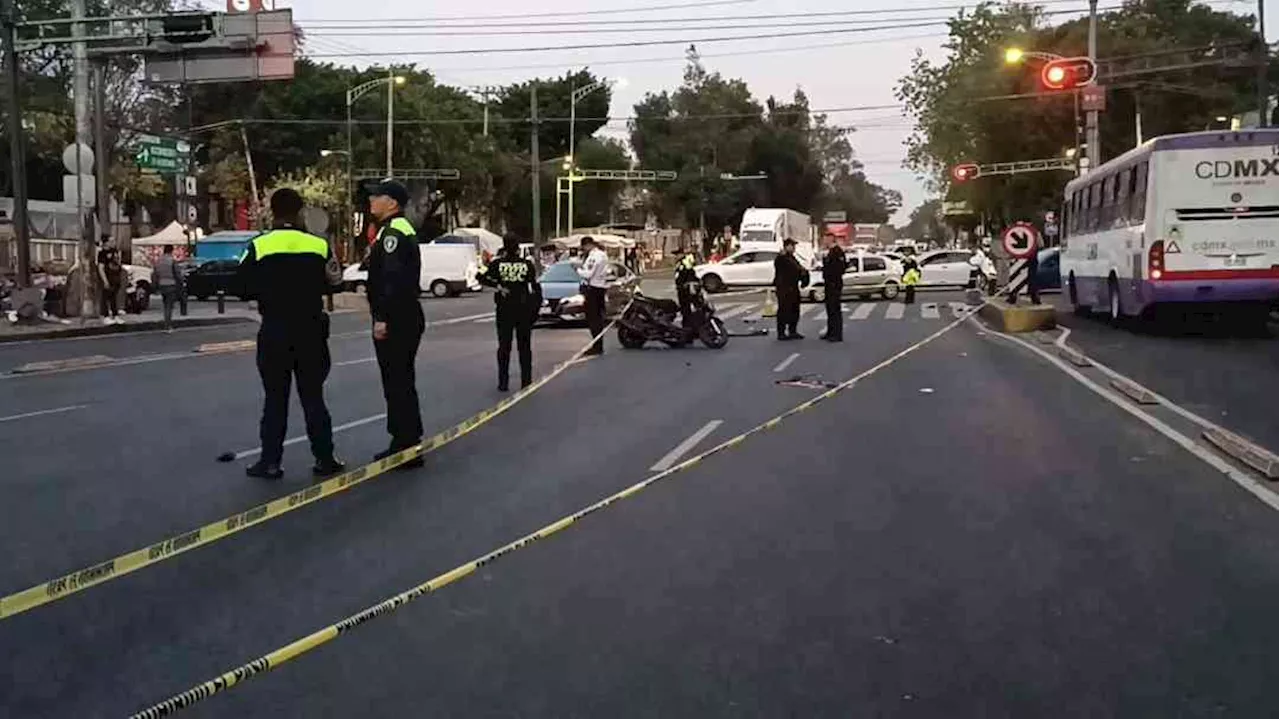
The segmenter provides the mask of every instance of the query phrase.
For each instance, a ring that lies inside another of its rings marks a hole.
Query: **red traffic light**
[[[970,163],[955,165],[951,171],[953,179],[958,182],[962,182],[976,178],[979,174],[979,168],[977,164]]]
[[[1074,57],[1054,60],[1044,64],[1041,73],[1041,82],[1047,89],[1056,90],[1073,89],[1093,84],[1097,71],[1095,62],[1087,57]]]

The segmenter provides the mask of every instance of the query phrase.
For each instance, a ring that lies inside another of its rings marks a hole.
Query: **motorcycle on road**
[[[715,307],[707,299],[699,283],[689,283],[692,322],[690,327],[683,327],[678,320],[680,313],[679,304],[674,300],[648,297],[637,291],[631,303],[617,321],[617,334],[619,342],[625,349],[641,349],[648,341],[659,341],[673,348],[685,347],[696,339],[710,349],[720,349],[727,345],[729,336],[723,320],[717,317]]]

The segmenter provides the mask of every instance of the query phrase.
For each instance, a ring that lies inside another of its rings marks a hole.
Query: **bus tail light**
[[[1150,247],[1148,253],[1148,274],[1151,280],[1160,280],[1164,270],[1164,246],[1162,240],[1155,240]]]

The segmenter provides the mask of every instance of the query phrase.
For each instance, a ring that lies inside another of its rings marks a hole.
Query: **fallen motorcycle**
[[[617,321],[617,337],[623,348],[636,349],[642,348],[648,341],[659,341],[673,348],[685,347],[695,339],[712,349],[720,349],[728,344],[729,335],[723,321],[717,317],[715,307],[706,298],[700,286],[690,284],[691,323],[687,328],[679,323],[680,309],[676,300],[649,297],[637,292],[631,303]]]

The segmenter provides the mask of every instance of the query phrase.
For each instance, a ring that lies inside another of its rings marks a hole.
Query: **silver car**
[[[882,255],[864,253],[848,256],[848,266],[843,276],[842,297],[856,297],[860,299],[867,299],[876,294],[888,300],[896,298],[900,289],[903,270],[900,263]],[[810,301],[820,302],[825,299],[824,284],[820,270],[811,271],[811,283],[803,290]]]

